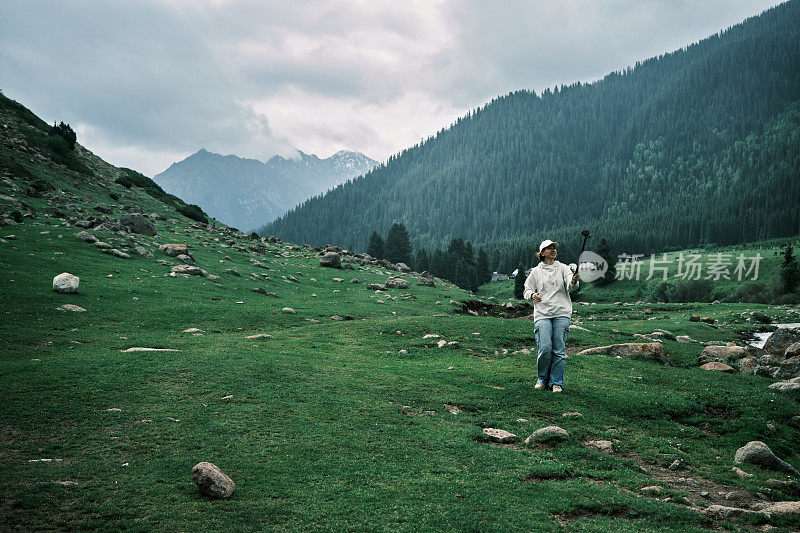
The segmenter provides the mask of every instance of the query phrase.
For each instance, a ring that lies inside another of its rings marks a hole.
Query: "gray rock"
[[[774,454],[766,444],[760,441],[751,441],[736,451],[734,458],[734,462],[739,463],[748,463],[775,470],[780,470],[789,472],[795,475],[800,475],[793,466],[778,458]]]
[[[768,337],[764,346],[764,350],[772,354],[782,356],[784,355],[787,348],[796,343],[800,342],[800,328],[779,328]]]
[[[767,484],[772,488],[777,489],[791,496],[796,497],[800,496],[800,482],[792,480],[786,480],[768,479]]]
[[[120,217],[119,223],[127,232],[151,236],[156,235],[156,230],[154,224],[143,215],[141,214],[136,213],[132,214],[125,214]]]
[[[177,274],[183,274],[193,276],[203,276],[204,272],[198,267],[189,265],[177,265],[171,268],[171,272]]]
[[[607,453],[613,453],[613,442],[606,440],[593,440],[586,442],[586,447],[590,448]]]
[[[405,289],[409,288],[409,282],[403,278],[395,277],[391,277],[386,281],[385,286],[386,288]]]
[[[187,254],[180,254],[176,256],[176,260],[180,261],[185,264],[194,265],[195,263],[194,259],[189,255]]]
[[[753,474],[748,473],[737,467],[732,467],[732,471],[739,476],[739,477],[744,479],[753,477]]]
[[[155,257],[151,251],[142,246],[137,246],[136,245],[135,250],[139,255],[148,259],[155,259]]]
[[[241,275],[237,270],[233,269],[227,269],[225,272],[231,275],[238,277],[242,276]]]
[[[517,436],[507,431],[501,429],[491,428],[483,428],[483,433],[489,437],[493,442],[500,443],[512,443],[516,440]]]
[[[409,267],[404,263],[401,262],[396,264],[396,267],[399,272],[404,273],[410,273],[411,271],[410,267]]]
[[[719,505],[712,505],[705,509],[704,513],[720,518],[729,518],[738,516],[758,514],[758,512],[746,509]]]
[[[130,259],[131,257],[130,255],[115,248],[111,248],[109,249],[104,249],[103,252],[116,257],[126,259]]]
[[[236,487],[232,479],[223,472],[215,465],[209,462],[201,462],[194,466],[192,470],[192,480],[197,486],[201,494],[214,498],[227,498],[232,495]]]
[[[185,244],[164,244],[159,246],[159,250],[163,252],[167,255],[171,257],[176,257],[179,255],[188,253],[188,246]]]
[[[325,267],[341,269],[342,268],[341,257],[338,253],[334,252],[328,252],[323,255],[320,259],[320,266]]]
[[[424,286],[435,287],[435,282],[433,278],[425,277],[420,277],[418,280],[417,285]]]
[[[99,239],[95,236],[85,231],[81,231],[76,234],[76,238],[85,242],[92,243],[97,242]]]
[[[794,356],[782,362],[778,370],[773,376],[774,378],[778,379],[785,380],[797,377],[800,377],[800,356]]]
[[[579,352],[579,355],[596,355],[600,354],[620,357],[643,356],[648,358],[667,365],[669,364],[666,351],[661,343],[656,342],[652,343],[633,343],[617,344],[606,346],[587,349]]]
[[[88,311],[84,308],[73,304],[65,304],[60,306],[55,310],[64,311],[80,312],[84,312]]]
[[[703,350],[698,361],[702,364],[715,361],[724,363],[730,361],[736,361],[746,356],[748,351],[743,347],[739,346],[706,346]]]
[[[78,290],[80,278],[76,276],[66,272],[58,275],[53,278],[53,291],[61,293],[76,293]]]
[[[532,434],[525,440],[526,445],[534,442],[538,442],[564,440],[569,438],[569,433],[565,430],[557,426],[550,426],[539,429]]]
[[[800,354],[800,341],[787,347],[784,353],[784,357],[789,358],[794,357]]]
[[[792,516],[800,516],[800,501],[782,501],[784,502],[779,502],[762,509],[762,513],[767,513],[771,515]]]
[[[284,307],[283,309],[282,307],[282,312],[289,314],[296,314],[296,311],[292,308],[288,307]]]
[[[367,284],[366,289],[375,291],[378,290],[385,290],[387,287],[384,285],[372,283],[373,284]]]
[[[771,384],[768,388],[776,391],[785,392],[792,391],[800,389],[800,383],[793,383],[790,381],[782,381]]]

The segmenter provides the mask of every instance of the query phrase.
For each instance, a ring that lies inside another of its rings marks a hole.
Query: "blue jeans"
[[[550,387],[556,385],[563,387],[564,383],[564,369],[566,357],[565,349],[570,323],[570,319],[566,317],[556,317],[554,318],[545,318],[535,321],[535,338],[537,346],[537,362],[538,382]]]

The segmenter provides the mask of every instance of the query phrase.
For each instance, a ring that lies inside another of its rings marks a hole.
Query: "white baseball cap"
[[[545,240],[540,244],[539,251],[540,252],[549,246],[553,245],[558,246],[558,243],[551,240]]]

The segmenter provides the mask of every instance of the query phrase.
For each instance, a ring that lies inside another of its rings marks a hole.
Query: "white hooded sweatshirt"
[[[533,294],[538,292],[543,302],[534,303],[534,319],[564,317],[571,318],[572,312],[572,305],[569,293],[577,289],[580,283],[571,284],[573,273],[568,266],[556,260],[551,266],[541,262],[532,270],[525,282],[524,299],[530,299]]]

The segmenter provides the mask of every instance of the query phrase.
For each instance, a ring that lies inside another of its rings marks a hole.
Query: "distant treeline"
[[[537,244],[546,237],[560,242],[566,251],[579,250],[581,229],[606,238],[617,253],[648,253],[708,244],[726,245],[800,233],[800,65],[800,0],[791,0],[699,43],[616,72],[595,83],[557,87],[540,94],[522,90],[503,96],[463,117],[424,142],[394,156],[368,174],[307,201],[260,231],[293,242],[348,244],[364,250],[373,229],[383,234],[398,220],[408,228],[414,250],[445,248],[459,236],[485,248],[492,269],[509,272],[521,261],[530,266]]]

